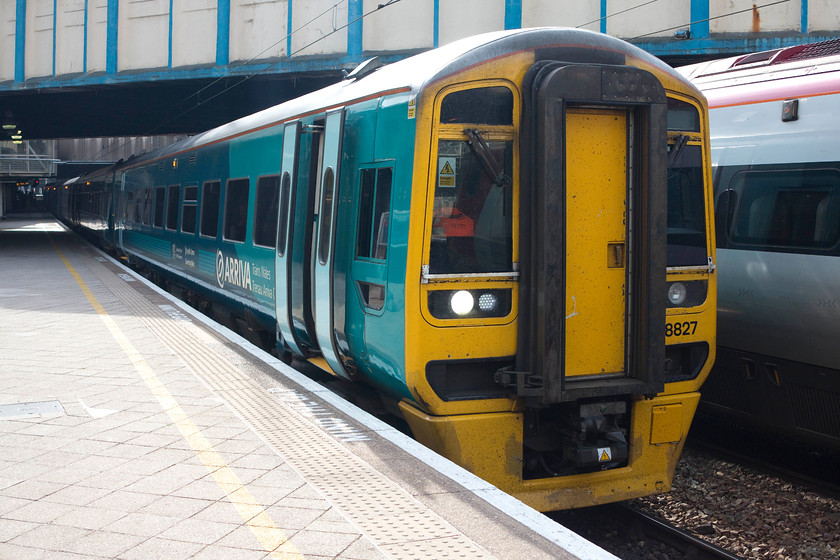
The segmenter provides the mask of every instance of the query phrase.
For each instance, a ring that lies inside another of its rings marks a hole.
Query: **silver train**
[[[828,448],[840,449],[840,39],[693,65],[679,70],[706,94],[709,102],[719,281],[718,345],[716,366],[702,389],[701,410],[726,415]]]

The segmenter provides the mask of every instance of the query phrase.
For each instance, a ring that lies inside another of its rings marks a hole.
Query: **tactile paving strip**
[[[298,411],[282,402],[241,372],[222,355],[203,342],[207,335],[194,323],[172,318],[133,288],[139,284],[128,284],[105,265],[91,259],[88,266],[106,287],[140,318],[159,339],[174,348],[191,369],[214,391],[221,396],[296,470],[369,538],[382,552],[395,559],[487,559],[494,558],[438,515],[354,454]]]

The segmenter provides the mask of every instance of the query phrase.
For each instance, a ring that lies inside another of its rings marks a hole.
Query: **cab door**
[[[521,206],[532,215],[522,214],[526,223],[532,224],[528,250],[529,285],[525,292],[532,319],[520,327],[520,340],[531,340],[528,355],[518,357],[518,364],[542,382],[539,392],[546,403],[615,395],[655,394],[664,388],[665,242],[667,163],[665,159],[666,99],[663,87],[650,72],[627,66],[590,65],[550,62],[535,71],[529,113],[533,153],[533,199]]]
[[[627,343],[626,286],[628,269],[626,265],[628,164],[628,112],[621,109],[570,109],[565,114],[566,207],[565,234],[566,245],[565,280],[565,357],[564,370],[567,378],[608,374],[624,374]]]

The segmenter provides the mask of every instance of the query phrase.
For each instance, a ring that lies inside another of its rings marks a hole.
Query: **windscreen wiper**
[[[670,151],[668,155],[668,167],[673,167],[679,155],[689,139],[687,135],[680,135],[675,138],[675,142],[671,147]]]
[[[512,185],[511,179],[505,174],[503,169],[492,153],[487,143],[477,129],[465,129],[464,133],[469,139],[468,143],[471,149],[481,162],[485,172],[495,184],[503,187]]]

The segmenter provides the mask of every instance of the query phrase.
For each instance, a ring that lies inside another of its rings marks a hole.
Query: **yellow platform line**
[[[52,246],[112,336],[118,343],[171,420],[185,438],[200,460],[211,474],[229,502],[234,506],[243,520],[266,550],[272,553],[271,557],[280,560],[304,560],[303,556],[276,525],[267,513],[211,444],[203,435],[200,430],[184,411],[158,378],[154,371],[98,301],[84,281],[51,239]]]

